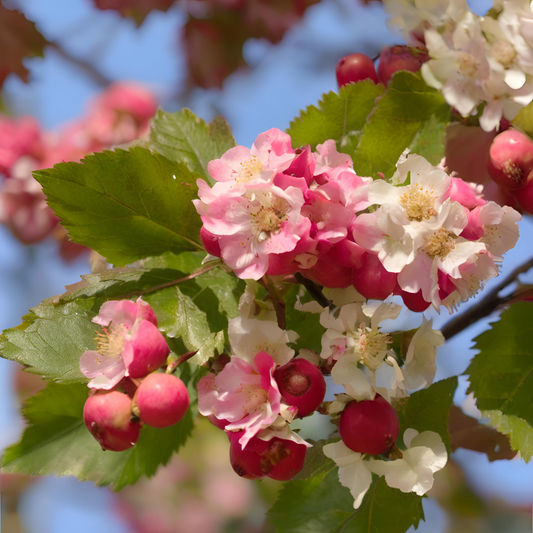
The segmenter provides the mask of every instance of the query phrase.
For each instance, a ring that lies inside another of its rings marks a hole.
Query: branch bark
[[[517,296],[520,295],[520,299],[529,295],[530,290],[523,292],[518,292],[501,298],[499,294],[502,290],[518,280],[519,275],[528,271],[533,267],[533,258],[531,258],[515,268],[509,275],[504,278],[476,304],[447,323],[441,330],[446,340],[451,338],[479,320],[489,315],[502,305],[516,301]]]

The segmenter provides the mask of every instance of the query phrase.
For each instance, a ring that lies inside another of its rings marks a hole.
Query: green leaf
[[[466,372],[469,376],[470,385],[469,392],[473,393],[477,401],[478,408],[483,411],[499,410],[505,415],[513,415],[526,421],[529,425],[533,427],[533,307],[527,302],[521,302],[513,305],[502,314],[500,320],[492,324],[492,328],[477,336],[475,347],[479,352],[473,359]]]
[[[144,299],[151,305],[158,318],[158,328],[171,338],[181,337],[186,348],[191,351],[197,350],[199,352],[189,361],[201,365],[217,353],[222,353],[224,349],[224,331],[212,332],[210,328],[206,313],[197,306],[193,298],[184,294],[177,286],[146,295]],[[227,320],[224,327],[227,328]]]
[[[387,178],[392,175],[399,157],[405,149],[409,147],[419,132],[435,114],[437,122],[445,122],[449,116],[450,111],[441,94],[435,90],[427,86],[419,76],[411,72],[401,71],[396,74],[385,93],[378,101],[375,109],[369,117],[362,134],[353,159],[355,171],[362,176],[378,177],[378,172],[383,173]]]
[[[416,527],[424,516],[420,497],[413,493],[405,493],[387,486],[383,478],[375,479],[358,510],[353,510],[353,499],[348,489],[339,484],[338,471],[334,469],[306,480],[292,481],[285,484],[280,493],[277,501],[268,513],[269,520],[275,527],[277,533],[403,533],[412,526]]]
[[[286,324],[287,330],[292,330],[298,332],[299,338],[294,345],[297,351],[304,348],[314,350],[318,355],[321,351],[321,340],[325,329],[320,323],[320,315],[315,313],[304,312],[296,310],[294,306],[297,301],[297,296],[300,292],[300,285],[293,285],[285,295],[286,309]],[[304,303],[312,300],[305,292],[303,297],[301,297],[301,302]]]
[[[434,114],[423,126],[419,131],[410,147],[410,152],[420,155],[425,158],[433,165],[438,165],[445,155],[445,144],[446,129],[448,124],[448,120],[439,120]]]
[[[103,451],[88,431],[83,420],[83,408],[89,391],[86,386],[77,384],[65,385],[50,382],[47,388],[28,400],[24,413],[29,425],[25,431],[20,442],[8,448],[2,457],[2,472],[7,473],[21,473],[31,475],[73,475],[82,480],[90,480],[99,485],[111,485],[116,491],[129,484],[134,484],[142,475],[153,476],[161,464],[167,464],[172,455],[184,444],[191,433],[197,412],[197,401],[196,384],[205,372],[202,368],[184,364],[179,377],[187,384],[191,400],[191,407],[180,422],[168,428],[160,429],[145,426],[136,445],[128,450],[121,452]]]
[[[515,118],[511,122],[514,127],[520,130],[526,134],[530,137],[533,137],[533,102],[521,109]]]
[[[120,149],[86,156],[81,163],[61,163],[50,169],[36,171],[34,175],[48,197],[48,203],[68,230],[72,240],[95,250],[117,266],[122,266],[145,257],[159,255],[168,251],[175,253],[202,249],[199,233],[201,221],[191,201],[197,197],[196,174],[192,173],[184,163],[173,162],[158,154],[137,146],[127,151]]]
[[[363,129],[367,117],[374,107],[375,101],[384,91],[383,86],[374,84],[370,79],[353,84],[349,84],[341,87],[338,93],[331,92],[324,95],[318,106],[310,106],[291,122],[288,132],[292,139],[292,143],[295,148],[309,143],[314,150],[317,145],[329,139],[333,139],[337,141],[341,150],[343,146],[348,144],[352,147],[349,153],[353,153],[353,137]]]
[[[328,472],[336,466],[333,460],[325,456],[323,452],[323,446],[332,442],[336,442],[336,440],[320,440],[316,442],[311,441],[308,439],[309,442],[313,444],[313,447],[308,448],[303,469],[293,478],[294,481],[299,480],[304,480]]]
[[[277,533],[331,533],[337,530],[338,526],[348,519],[353,513],[353,499],[349,491],[340,484],[336,467],[328,472],[323,473],[310,479],[293,481],[285,483],[279,494],[277,501],[267,514],[269,520],[275,527]]]
[[[212,184],[216,183],[210,176],[207,170],[207,165],[211,160],[219,158],[228,150],[236,145],[231,129],[223,117],[218,116],[209,124],[198,117],[187,108],[174,113],[168,113],[160,110],[152,121],[152,126],[149,140],[147,146],[175,162],[185,163],[189,169]]]
[[[457,385],[457,377],[452,377],[434,383],[429,387],[413,393],[409,398],[407,403],[398,415],[400,423],[400,438],[406,429],[413,428],[420,432],[427,431],[433,431],[439,433],[449,453],[450,451],[450,439],[448,425],[450,408],[453,403],[453,398]]]
[[[521,457],[527,464],[533,455],[533,428],[524,420],[518,417],[511,415],[504,415],[497,409],[492,411],[482,411],[482,417],[490,419],[490,424],[497,428],[499,432],[508,436],[513,449],[520,452]]]
[[[93,298],[58,306],[52,306],[49,300],[30,310],[29,314],[24,317],[24,322],[16,328],[5,330],[0,337],[0,355],[4,358],[23,364],[29,372],[42,375],[45,379],[52,379],[64,383],[87,382],[87,378],[81,374],[79,360],[84,351],[96,349],[95,335],[98,327],[91,321],[98,311],[101,302],[96,302]]]

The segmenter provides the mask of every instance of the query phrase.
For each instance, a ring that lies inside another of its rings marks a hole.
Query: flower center
[[[476,72],[479,66],[479,62],[475,56],[467,52],[462,51],[457,54],[457,62],[459,71],[462,75],[467,76],[473,76]]]
[[[242,388],[241,391],[246,397],[246,401],[244,402],[242,407],[243,415],[245,416],[252,412],[262,405],[266,403],[268,399],[268,393],[257,385],[251,384],[253,385],[247,385]]]
[[[504,40],[499,40],[492,46],[492,54],[495,59],[506,68],[511,67],[513,61],[517,54],[513,46],[508,42]]]
[[[238,183],[247,182],[257,177],[261,172],[263,167],[261,162],[257,156],[253,156],[248,160],[240,163],[241,167],[242,167],[235,180]]]
[[[420,186],[418,185],[412,187],[399,197],[398,203],[405,209],[406,214],[410,220],[414,220],[419,221],[426,220],[437,214],[434,208],[436,197],[431,194]]]
[[[426,238],[425,245],[425,250],[429,257],[433,259],[437,257],[441,259],[445,258],[455,247],[456,242],[452,233],[442,227],[441,229]]]
[[[359,358],[370,370],[375,371],[383,361],[386,355],[388,349],[388,345],[393,342],[389,335],[373,329],[366,327],[365,323],[361,323],[359,329],[352,333],[354,344],[353,348],[355,353]]]
[[[287,220],[286,213],[289,211],[290,207],[289,203],[284,199],[271,194],[266,205],[262,205],[256,213],[252,215],[253,217],[253,222],[256,232],[258,241],[261,242],[269,238],[270,234],[278,232],[281,228],[282,223]]]
[[[97,342],[97,350],[102,356],[111,357],[116,357],[121,355],[126,341],[125,334],[127,330],[125,326],[122,323],[115,327],[112,323],[108,328],[103,328],[104,333],[97,332],[97,336],[95,339]]]

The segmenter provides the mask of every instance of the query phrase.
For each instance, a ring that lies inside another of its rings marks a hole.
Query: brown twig
[[[330,307],[333,305],[332,301],[327,298],[322,292],[319,286],[312,281],[306,278],[299,273],[295,273],[295,278],[298,282],[306,288],[311,297],[320,304],[324,308]]]
[[[271,277],[264,275],[260,280],[261,284],[264,286],[268,293],[274,306],[275,311],[278,325],[281,329],[286,330],[286,304],[284,300],[274,282]]]
[[[64,59],[75,65],[82,70],[98,85],[102,87],[106,87],[114,81],[102,73],[89,61],[74,56],[59,43],[54,41],[48,41],[47,46],[53,49]]]
[[[514,269],[509,275],[504,278],[477,303],[467,310],[445,324],[441,331],[447,340],[464,330],[481,319],[489,315],[502,305],[513,303],[518,300],[530,295],[531,290],[518,292],[504,297],[500,297],[499,293],[508,286],[517,281],[519,275],[528,271],[533,267],[533,258],[531,258]]]
[[[197,354],[198,350],[194,351],[190,351],[178,357],[172,361],[167,365],[166,372],[167,374],[171,374],[174,373],[178,366],[179,366]]]
[[[220,261],[214,261],[210,263],[203,268],[189,275],[182,278],[151,287],[148,289],[134,291],[121,297],[125,299],[138,295],[140,295],[170,287],[194,278],[207,272],[221,265],[223,263]]]

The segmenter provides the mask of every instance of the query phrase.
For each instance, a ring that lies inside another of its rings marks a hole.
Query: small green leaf
[[[86,386],[78,384],[62,385],[50,382],[47,388],[28,400],[24,413],[29,424],[19,443],[7,448],[2,458],[2,472],[7,473],[21,473],[31,475],[73,475],[82,480],[89,480],[99,485],[111,485],[116,491],[129,484],[134,484],[142,475],[153,476],[161,464],[166,465],[170,458],[186,441],[191,434],[194,420],[197,414],[197,401],[196,384],[205,372],[202,368],[184,364],[181,368],[180,378],[187,384],[192,406],[180,422],[168,428],[160,429],[145,426],[136,445],[128,450],[121,452],[103,451],[88,431],[83,420],[83,409],[89,390]]]
[[[101,302],[96,302],[93,298],[54,307],[49,300],[31,309],[21,325],[15,328],[5,330],[0,337],[0,353],[2,357],[23,364],[29,372],[39,374],[45,378],[65,383],[87,382],[87,378],[81,374],[79,360],[84,351],[96,349],[95,335],[98,328],[91,320],[97,313]]]
[[[277,533],[332,533],[353,514],[353,499],[349,491],[340,484],[336,468],[305,480],[292,481],[285,483],[279,494],[277,501],[267,514],[269,520],[275,527]]]
[[[335,467],[335,464],[333,460],[325,456],[323,452],[323,446],[332,442],[336,442],[336,440],[320,440],[316,442],[310,441],[314,446],[308,449],[306,455],[304,467],[292,480],[302,480],[314,477],[329,471]]]
[[[475,348],[480,351],[473,359],[466,372],[469,376],[470,385],[469,392],[473,393],[477,401],[478,408],[482,411],[500,411],[505,415],[511,415],[523,419],[531,426],[533,425],[533,308],[529,302],[521,302],[513,305],[502,314],[500,320],[491,324],[491,328],[483,333],[475,339]]]
[[[533,102],[521,109],[514,119],[512,121],[512,125],[526,134],[530,137],[533,137]]]
[[[320,315],[315,313],[304,312],[296,310],[294,306],[297,301],[297,296],[300,291],[300,285],[293,285],[286,294],[285,298],[286,306],[286,324],[287,330],[292,330],[298,332],[299,338],[294,345],[297,351],[301,349],[311,349],[320,355],[321,349],[321,340],[325,329],[320,323]],[[311,299],[305,292],[300,302],[304,303]]]
[[[434,114],[423,126],[419,131],[412,143],[410,147],[410,151],[427,159],[433,165],[438,165],[445,155],[445,140],[446,130],[449,120],[439,120]]]
[[[370,79],[353,84],[349,84],[341,87],[338,93],[331,92],[324,95],[318,106],[309,106],[306,110],[301,112],[300,117],[295,118],[287,131],[291,137],[293,147],[298,147],[310,144],[312,149],[329,139],[337,140],[339,150],[349,153],[353,153],[354,143],[354,138],[363,128],[368,116],[374,107],[376,98],[383,94],[384,90],[383,85],[375,85]],[[350,151],[342,148],[346,145],[350,146]]]
[[[191,351],[195,350],[199,351],[190,361],[196,364],[201,365],[216,354],[214,352],[222,353],[224,349],[224,331],[211,332],[206,313],[197,306],[193,298],[184,294],[177,286],[146,295],[144,299],[151,305],[158,318],[158,327],[169,337],[174,338],[181,337],[186,348]]]
[[[511,415],[504,415],[497,409],[492,411],[482,411],[482,416],[490,419],[491,425],[495,426],[499,432],[508,436],[513,449],[520,452],[521,457],[527,464],[533,455],[533,428],[524,420],[518,417]]]
[[[122,266],[145,257],[159,255],[168,251],[175,253],[202,249],[199,233],[201,221],[191,201],[197,197],[196,175],[183,163],[173,162],[160,155],[139,146],[128,151],[120,149],[86,156],[81,163],[59,163],[51,169],[35,171],[34,176],[42,185],[50,206],[68,230],[72,240],[96,250],[114,264]]]
[[[159,110],[152,122],[152,127],[147,147],[156,151],[173,161],[186,164],[190,171],[195,173],[212,184],[215,183],[207,171],[207,165],[211,160],[219,158],[228,150],[236,144],[230,128],[223,116],[218,116],[209,124],[198,117],[187,108],[174,113],[169,113]]]
[[[360,507],[356,512],[353,508],[353,499],[348,489],[339,484],[337,467],[329,471],[305,480],[291,481],[285,484],[280,493],[277,501],[267,514],[269,520],[275,527],[277,533],[403,533],[413,526],[417,527],[420,521],[424,516],[420,497],[413,493],[405,493],[387,486],[383,478],[375,478]]]
[[[439,433],[449,453],[450,451],[450,439],[448,425],[450,408],[453,403],[453,398],[457,385],[457,377],[453,377],[433,383],[430,387],[413,393],[409,398],[407,403],[398,415],[400,423],[400,438],[405,430],[409,428],[413,428],[420,432],[427,431],[433,431]]]
[[[450,111],[441,94],[428,86],[418,75],[405,71],[397,72],[385,93],[377,102],[376,107],[368,119],[363,131],[353,159],[355,172],[361,176],[371,176],[377,179],[379,171],[388,178],[392,175],[399,157],[405,149],[409,147],[419,132],[435,114],[437,122],[446,122]]]

